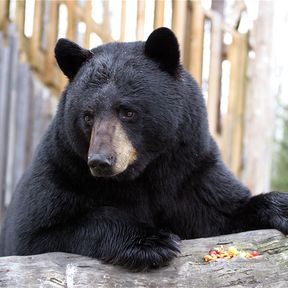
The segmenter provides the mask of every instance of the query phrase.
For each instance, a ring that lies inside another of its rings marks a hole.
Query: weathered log
[[[276,230],[261,230],[210,238],[182,241],[181,254],[168,266],[147,272],[134,273],[112,265],[105,265],[94,259],[77,255],[62,253],[51,253],[24,257],[16,256],[0,258],[0,287],[104,287],[190,287],[214,287],[288,287],[288,238]],[[238,249],[259,251],[260,256],[250,259],[236,257],[229,260],[222,259],[207,263],[202,258],[209,250],[217,245],[234,246]]]

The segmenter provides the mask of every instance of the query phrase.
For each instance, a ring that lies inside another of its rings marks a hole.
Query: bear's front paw
[[[280,192],[271,192],[267,194],[266,194],[268,204],[266,205],[269,207],[266,212],[266,215],[269,220],[271,227],[276,229],[287,235],[288,235],[288,193]]]
[[[131,264],[131,268],[137,270],[145,270],[151,268],[156,268],[167,265],[170,261],[180,253],[179,246],[180,242],[180,238],[176,235],[161,231],[162,232],[153,233],[149,234],[142,238],[137,239],[134,245],[136,249],[134,256],[135,257],[129,265]]]
[[[154,232],[152,233],[148,233],[144,236],[135,238],[127,246],[125,245],[124,249],[113,260],[107,262],[120,265],[125,267],[134,271],[140,271],[147,270],[151,268],[156,268],[167,265],[172,259],[176,257],[179,252],[180,254],[179,246],[180,242],[180,238],[176,235],[165,232]]]

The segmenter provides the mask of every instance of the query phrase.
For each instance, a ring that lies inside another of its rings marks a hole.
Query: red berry
[[[258,251],[252,251],[250,254],[254,257],[259,256],[259,255]]]
[[[219,253],[215,250],[210,250],[209,253],[211,255],[217,255]]]

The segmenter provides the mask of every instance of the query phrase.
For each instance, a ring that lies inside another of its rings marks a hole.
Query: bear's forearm
[[[15,254],[21,255],[34,254],[57,251],[68,252],[93,257],[108,263],[119,264],[134,270],[140,270],[163,265],[176,256],[179,251],[179,238],[175,235],[165,232],[156,229],[143,223],[139,223],[127,214],[116,208],[110,207],[101,207],[97,211],[90,215],[85,216],[72,223],[67,223],[42,229],[27,235],[22,234],[20,248]]]
[[[286,227],[284,219],[288,220],[286,215],[288,214],[288,208],[286,204],[288,199],[288,195],[284,193],[278,192],[271,192],[266,194],[261,194],[250,198],[249,202],[238,210],[236,212],[231,220],[231,227],[235,232],[252,230],[276,228],[286,234],[288,233],[287,227]]]
[[[102,207],[91,213],[80,217],[76,217],[71,221],[51,226],[52,227],[44,227],[28,233],[20,231],[22,239],[26,239],[25,248],[23,249],[23,241],[21,244],[21,250],[17,250],[18,254],[23,254],[24,250],[26,254],[32,254],[57,251],[69,252],[98,258],[100,256],[99,251],[104,249],[106,245],[110,245],[110,250],[113,250],[113,243],[125,242],[130,237],[140,237],[143,233],[140,224],[130,218],[129,216],[117,209],[112,207]]]

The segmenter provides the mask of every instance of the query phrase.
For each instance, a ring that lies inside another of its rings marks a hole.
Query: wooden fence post
[[[14,161],[16,141],[15,142],[16,134],[16,128],[17,106],[17,99],[18,95],[17,91],[18,61],[19,43],[17,30],[15,25],[11,24],[8,27],[8,46],[10,50],[9,60],[8,79],[8,89],[7,94],[9,98],[10,105],[8,111],[9,115],[8,122],[8,131],[7,135],[8,137],[8,148],[6,152],[7,154],[6,177],[5,204],[8,205],[12,196],[14,186],[13,179]]]
[[[8,143],[7,138],[8,130],[7,128],[9,104],[8,89],[8,79],[9,77],[7,72],[9,67],[9,47],[4,47],[3,42],[3,36],[0,32],[0,221],[3,216],[5,209],[5,188],[6,170],[7,154],[6,154]]]
[[[205,16],[204,15],[203,10],[199,1],[190,1],[191,11],[191,17],[189,30],[190,32],[188,36],[186,41],[189,41],[189,46],[190,48],[188,52],[188,57],[189,61],[186,65],[188,69],[191,73],[199,85],[201,86],[202,82],[202,72],[203,50],[203,44],[204,24],[204,20]]]
[[[0,30],[2,30],[4,28],[5,24],[7,21],[8,5],[9,2],[7,0],[4,0],[0,1]]]
[[[28,152],[30,148],[30,140],[28,132],[29,128],[29,123],[30,105],[29,99],[30,95],[30,83],[31,73],[29,64],[25,63],[21,63],[18,68],[17,75],[18,73],[17,89],[16,93],[18,94],[17,101],[18,101],[17,105],[15,129],[16,129],[15,146],[14,156],[13,177],[13,183],[12,190],[14,191],[18,182],[23,174],[23,173],[30,161],[27,160]],[[22,76],[25,75],[25,77]]]
[[[137,19],[136,36],[137,40],[143,40],[144,36],[144,31],[145,13],[145,7],[146,1],[144,0],[138,0],[137,4]]]
[[[221,70],[222,48],[222,29],[221,24],[222,26],[221,16],[214,12],[211,16],[212,27],[211,32],[211,44],[210,67],[209,72],[208,95],[208,100],[207,104],[209,125],[210,131],[216,139],[219,135],[217,135],[217,126],[218,120],[219,106],[221,94],[220,88],[221,76]]]
[[[155,0],[154,20],[154,29],[158,28],[163,26],[164,22],[164,17],[165,1],[163,0]]]
[[[179,0],[173,0],[172,3],[172,29],[176,35],[180,46],[181,58],[184,56],[185,31],[186,23],[186,17],[188,2],[187,0],[177,1]]]
[[[228,50],[228,59],[231,63],[230,85],[229,92],[228,111],[224,123],[222,147],[224,161],[237,176],[240,176],[242,165],[242,153],[243,145],[242,141],[243,137],[244,113],[245,95],[245,79],[247,56],[247,39],[245,35],[234,33],[233,41]]]

